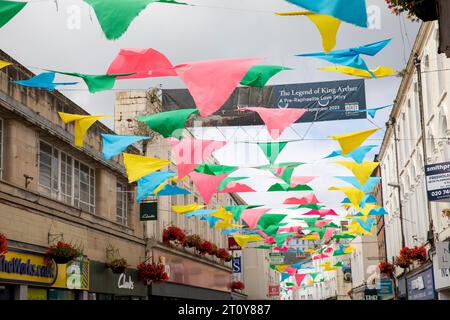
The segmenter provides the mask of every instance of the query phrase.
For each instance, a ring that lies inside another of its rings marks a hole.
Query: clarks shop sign
[[[58,273],[57,265],[53,263],[47,266],[44,260],[45,254],[41,252],[37,252],[18,248],[8,247],[8,253],[0,256],[0,282],[31,284],[43,286],[52,286],[56,280]]]
[[[105,267],[105,263],[102,262],[90,261],[90,291],[96,293],[111,294],[125,296],[140,296],[142,297],[147,296],[147,287],[142,282],[138,280],[137,270],[135,269],[128,268],[121,274],[113,274],[110,269]]]

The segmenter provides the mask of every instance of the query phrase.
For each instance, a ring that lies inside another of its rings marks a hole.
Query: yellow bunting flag
[[[245,248],[248,244],[250,242],[255,242],[262,241],[265,239],[259,235],[234,235],[233,237],[238,245],[242,248]]]
[[[243,225],[233,224],[232,224],[227,221],[221,221],[223,220],[219,221],[214,225],[214,229],[218,229],[216,230],[222,229],[237,228],[241,228],[245,227]]]
[[[201,209],[205,207],[206,206],[198,204],[196,203],[192,203],[194,204],[184,205],[174,205],[171,207],[174,212],[181,214],[183,214]]]
[[[311,248],[307,248],[309,249],[305,249],[304,252],[307,253],[316,254],[317,252],[318,251]]]
[[[366,183],[373,172],[378,166],[380,162],[363,162],[359,164],[355,162],[349,161],[338,161],[334,163],[336,163],[348,168],[363,186]]]
[[[301,240],[318,240],[320,239],[318,235],[312,234],[310,234],[305,236],[301,238],[299,239]]]
[[[167,160],[163,160],[156,158],[148,157],[132,154],[127,153],[123,153],[125,169],[126,169],[128,175],[128,179],[130,183],[136,181],[145,176],[160,169],[167,165],[171,162]]]
[[[353,252],[355,249],[355,247],[353,246],[349,246],[344,249],[344,253],[348,254]]]
[[[345,66],[328,66],[326,67],[322,67],[318,69],[321,70],[327,71],[344,74],[359,77],[369,78],[373,78],[373,76],[366,70]],[[380,66],[375,69],[370,71],[378,78],[381,78],[393,75],[396,71],[391,68],[383,66]]]
[[[232,214],[226,211],[226,209],[222,207],[220,207],[217,211],[210,214],[209,215],[209,216],[216,217],[221,219],[225,222],[230,223],[230,222],[232,218]]]
[[[332,271],[337,269],[337,267],[331,265],[331,262],[327,261],[329,262],[325,262],[324,264],[320,264],[319,266],[324,268],[323,271]]]
[[[275,14],[282,16],[298,16],[300,15],[308,17],[315,25],[319,31],[322,38],[322,45],[325,52],[329,52],[335,47],[336,43],[336,38],[341,22],[340,20],[332,16],[323,14],[319,14],[307,11],[301,11],[297,12],[275,12]]]
[[[71,114],[60,112],[58,113],[64,123],[75,122],[74,137],[75,135],[75,144],[78,148],[83,146],[83,141],[88,129],[98,120],[103,118],[110,117],[110,115],[81,115]]]
[[[334,191],[342,191],[346,196],[354,207],[359,208],[360,204],[363,199],[365,195],[365,193],[361,190],[357,188],[353,187],[330,187],[329,190]]]
[[[285,270],[289,267],[291,266],[289,265],[279,265],[275,266],[275,269],[278,271],[282,273],[286,271]]]
[[[369,232],[363,228],[361,226],[358,222],[354,221],[352,221],[347,225],[348,231],[342,232],[344,234],[349,234],[361,236],[364,235],[372,235],[372,232]]]
[[[376,129],[372,129],[344,134],[331,136],[332,139],[337,140],[340,145],[342,150],[342,154],[345,155],[349,154],[350,152],[357,148],[369,137],[375,132],[379,129],[377,127]]]
[[[11,63],[6,61],[0,60],[0,69],[1,69],[7,66],[13,64]]]

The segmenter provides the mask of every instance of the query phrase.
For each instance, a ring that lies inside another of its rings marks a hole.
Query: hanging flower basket
[[[70,244],[59,241],[56,245],[52,245],[46,253],[48,263],[51,263],[51,258],[58,264],[65,264],[74,259],[82,255],[83,254],[81,249]]]
[[[138,279],[142,281],[143,283],[148,284],[154,282],[156,282],[167,281],[169,278],[168,274],[165,272],[165,268],[163,264],[159,263],[148,263],[142,262],[137,266],[138,272]]]
[[[212,253],[214,249],[214,245],[210,242],[205,240],[206,241],[202,241],[196,248],[199,253],[199,254],[204,255],[207,253],[210,254]]]
[[[186,236],[182,244],[184,247],[193,248],[194,248],[200,245],[202,241],[201,237],[199,235],[196,234],[192,235]]]
[[[411,260],[412,260],[418,263],[418,264],[422,264],[426,262],[427,260],[427,252],[425,247],[423,246],[419,247],[415,246],[414,248],[410,249],[410,253],[409,255]]]
[[[186,240],[186,236],[183,230],[177,227],[173,226],[169,226],[169,227],[163,230],[163,243],[169,245],[173,242],[174,244],[178,246],[183,244]]]
[[[224,261],[228,262],[232,260],[232,257],[229,252],[225,249],[219,249],[216,255],[216,257]]]
[[[438,13],[436,0],[386,0],[389,8],[396,16],[403,12],[407,12],[407,17],[412,20],[417,20],[417,18],[425,22],[428,21],[433,21],[438,19]]]
[[[413,262],[409,259],[407,259],[405,258],[400,256],[395,258],[395,265],[401,268],[405,269],[409,267],[412,263]]]
[[[109,263],[107,263],[107,267],[111,269],[111,271],[115,274],[121,274],[124,272],[128,265],[127,262],[127,260],[123,258],[119,258],[121,259],[115,259],[113,260]]]
[[[388,262],[384,261],[385,262],[380,262],[379,266],[378,266],[380,270],[380,273],[385,275],[391,278],[393,277],[394,269],[394,265]]]
[[[243,282],[239,281],[232,281],[230,285],[230,289],[234,291],[239,290],[244,290],[245,288],[245,284]]]
[[[4,234],[0,233],[0,255],[6,254],[7,252],[7,246],[8,248],[7,240],[6,236]]]

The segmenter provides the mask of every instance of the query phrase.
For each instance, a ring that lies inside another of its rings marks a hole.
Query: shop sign
[[[242,249],[239,245],[234,238],[235,237],[228,237],[228,249],[231,251],[235,251],[242,250]]]
[[[233,257],[232,262],[233,273],[240,273],[242,272],[241,257]]]
[[[280,286],[278,285],[270,285],[269,288],[269,296],[271,297],[275,296],[279,296],[280,292]]]
[[[270,264],[273,265],[280,265],[284,264],[284,255],[283,255],[279,253],[269,253],[270,260]]]
[[[426,181],[428,201],[442,201],[447,202],[450,197],[450,162],[446,162],[444,163],[439,163],[425,166]]]
[[[426,270],[412,277],[407,279],[408,300],[433,300],[435,297],[435,292],[433,274],[433,269],[431,267]]]
[[[38,252],[20,248],[8,247],[8,252],[4,255],[0,256],[0,282],[19,283],[46,286],[51,286],[56,280],[58,273],[58,265],[53,262],[49,266],[45,262],[45,252]]]
[[[140,281],[138,281],[138,273],[136,269],[127,268],[123,273],[119,274],[112,273],[110,269],[105,267],[105,262],[90,261],[90,291],[94,293],[98,293],[128,296],[147,296],[147,286]]]
[[[380,278],[382,279],[377,279],[377,281],[376,286],[378,291],[378,295],[379,295],[381,300],[389,300],[394,299],[395,295],[394,288],[393,280],[389,278]]]
[[[436,254],[433,258],[434,277],[434,281],[436,290],[442,290],[440,289],[450,288],[450,268],[444,269],[440,269],[438,263],[438,259],[439,259],[437,255]]]
[[[154,202],[144,202],[140,203],[140,221],[152,221],[157,220],[158,204],[155,200]]]
[[[364,291],[364,300],[379,300],[378,291],[379,290],[375,289],[366,288]]]
[[[436,243],[436,254],[438,262],[438,268],[441,269],[450,269],[450,242],[446,241],[448,242],[440,242]]]
[[[133,290],[134,288],[134,283],[132,280],[131,274],[127,276],[125,273],[121,273],[123,274],[120,274],[117,285],[119,289],[124,289]]]

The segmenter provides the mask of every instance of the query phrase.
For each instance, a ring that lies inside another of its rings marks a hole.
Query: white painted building
[[[410,247],[424,245],[427,241],[427,233],[429,229],[429,216],[427,212],[427,198],[424,174],[424,166],[419,107],[419,89],[418,79],[414,62],[414,56],[416,52],[421,61],[423,89],[424,116],[427,156],[428,164],[450,161],[450,133],[449,120],[450,60],[443,54],[438,54],[439,31],[437,22],[429,22],[422,24],[413,47],[391,114],[391,118],[395,119],[395,124],[388,126],[381,148],[379,157],[381,164],[382,185],[384,206],[389,213],[386,217],[385,225],[387,254],[387,259],[392,262],[394,257],[399,255],[402,244],[402,232],[399,207],[399,195],[395,184],[400,186],[400,197],[403,210],[403,231],[406,246]],[[437,235],[438,241],[443,241],[450,237],[449,219],[442,216],[442,209],[450,208],[450,202],[431,202],[431,215],[434,231]],[[394,142],[394,125],[396,130],[398,155],[399,181],[397,181],[396,160],[396,150]]]

